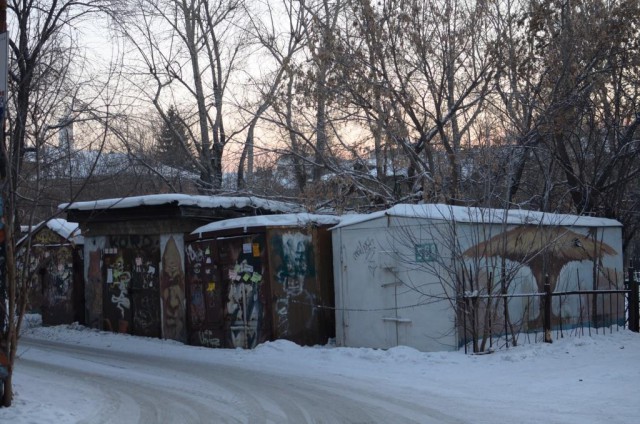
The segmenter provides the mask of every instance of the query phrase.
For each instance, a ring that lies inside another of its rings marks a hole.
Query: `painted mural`
[[[164,338],[182,341],[186,341],[186,333],[185,288],[185,276],[183,268],[183,258],[179,246],[183,245],[181,237],[172,235],[167,238],[163,248],[160,281],[160,290],[162,305],[162,334]],[[179,244],[176,240],[176,237],[180,237]]]
[[[274,312],[276,325],[276,338],[287,338],[301,344],[310,344],[317,343],[319,338],[323,338],[324,334],[320,334],[318,305],[322,302],[317,272],[315,268],[314,245],[311,236],[305,230],[289,230],[273,231],[270,239],[271,253],[271,266],[272,278],[275,283],[272,289],[275,300]]]
[[[265,341],[282,338],[309,345],[324,343],[335,334],[334,309],[321,307],[333,304],[333,285],[330,253],[325,256],[329,264],[323,274],[316,269],[316,247],[313,229],[298,229],[274,228],[257,234],[227,235],[189,242],[185,247],[189,322],[189,343],[210,347],[243,348],[252,348]],[[330,252],[330,234],[325,232],[322,246]]]
[[[74,248],[71,244],[67,243],[56,233],[47,228],[43,228],[34,235],[31,242],[31,253],[26,256],[24,251],[19,254],[18,263],[19,268],[25,266],[20,262],[28,256],[29,264],[27,271],[31,276],[29,283],[28,309],[41,312],[44,325],[56,325],[64,323],[71,323],[77,320],[74,301],[75,292],[73,271],[74,253]]]
[[[533,284],[528,284],[521,276],[517,291],[527,293],[543,293],[547,274],[553,292],[580,290],[621,289],[622,271],[605,266],[604,259],[619,254],[616,250],[602,240],[602,234],[598,235],[596,228],[589,229],[583,234],[561,227],[548,227],[518,226],[475,245],[465,251],[463,255],[467,257],[492,258],[503,258],[513,263],[525,265],[531,272]],[[601,295],[602,307],[595,304],[592,296],[582,295],[576,296],[554,296],[552,307],[552,325],[578,325],[592,320],[612,323],[622,304],[613,307],[613,301]],[[542,302],[536,297],[532,298],[524,297],[522,308],[525,328],[533,329],[542,327]],[[522,276],[524,271],[517,273]]]

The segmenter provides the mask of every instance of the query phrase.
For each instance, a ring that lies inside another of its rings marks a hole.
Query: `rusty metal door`
[[[218,243],[220,266],[220,274],[225,296],[224,315],[225,347],[233,347],[252,348],[262,342],[269,340],[271,336],[271,322],[265,318],[270,316],[268,301],[270,294],[266,272],[265,243],[263,234],[255,234],[226,238],[219,238]]]
[[[159,271],[160,256],[158,237],[143,236],[112,236],[109,240],[109,245],[103,251],[103,278],[104,284],[103,307],[104,329],[119,332],[149,337],[161,337]]]
[[[125,264],[122,249],[112,248],[106,248],[103,253],[103,281],[105,282],[103,300],[103,328],[108,331],[127,333],[130,331],[130,325],[132,316],[131,311],[131,300],[129,292],[130,288],[130,272],[125,270]]]
[[[56,247],[36,246],[33,254],[38,256],[40,263],[47,264],[41,269],[40,276],[42,283],[43,300],[42,303],[42,319],[44,325],[49,325],[68,324],[74,322],[75,316],[73,297],[74,290],[73,279],[73,247],[70,245],[61,245]]]
[[[216,348],[223,347],[224,334],[223,329],[223,301],[222,288],[219,277],[218,262],[216,258],[216,244],[214,240],[196,240],[185,245],[187,309],[188,325],[188,340],[189,344]]]
[[[161,337],[159,277],[159,263],[155,261],[158,258],[145,258],[139,251],[133,251],[126,255],[127,258],[132,258],[131,270],[132,330],[132,334],[141,336],[152,337]]]

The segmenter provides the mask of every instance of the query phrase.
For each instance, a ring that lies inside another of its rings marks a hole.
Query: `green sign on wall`
[[[437,260],[438,255],[437,251],[437,247],[435,243],[424,243],[420,244],[414,244],[415,252],[415,262],[432,262]]]

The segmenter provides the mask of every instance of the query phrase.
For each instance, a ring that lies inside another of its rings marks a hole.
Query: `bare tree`
[[[167,103],[178,105],[182,111],[190,107],[192,118],[186,117],[190,130],[187,135],[192,140],[184,141],[184,150],[189,143],[194,146],[197,153],[192,162],[201,174],[201,190],[206,191],[221,189],[223,168],[223,155],[226,145],[238,131],[229,133],[227,125],[231,121],[225,114],[229,85],[246,45],[246,8],[243,0],[225,0],[221,2],[206,0],[163,0],[159,1],[139,0],[135,3],[135,11],[129,16],[120,16],[120,30],[134,49],[133,64],[129,71],[132,81],[154,106],[166,124],[171,125],[165,113]]]
[[[498,52],[502,64],[497,89],[500,101],[496,109],[505,123],[505,143],[515,146],[513,159],[509,159],[515,170],[506,191],[508,202],[527,203],[531,206],[548,210],[559,208],[579,214],[587,213],[621,219],[628,225],[625,234],[625,246],[636,231],[635,218],[637,209],[630,195],[637,182],[638,129],[640,125],[638,111],[638,26],[640,10],[636,2],[614,1],[529,2],[505,1],[498,3],[493,11],[495,30],[505,35],[505,48]],[[544,186],[536,183],[535,175],[546,175]]]
[[[247,185],[252,186],[254,167],[255,131],[258,123],[264,114],[274,103],[285,81],[289,78],[290,85],[294,56],[303,48],[303,23],[306,18],[304,9],[296,6],[295,2],[291,0],[284,0],[278,5],[273,5],[269,2],[262,3],[252,16],[250,22],[251,38],[256,40],[258,47],[266,51],[267,60],[274,62],[274,68],[266,72],[259,70],[261,75],[256,78],[250,74],[257,70],[249,70],[249,79],[254,89],[249,92],[249,96],[258,98],[251,101],[256,105],[250,112],[245,144],[238,166],[238,188],[242,189]],[[245,182],[244,167],[246,159],[247,165],[247,176]]]
[[[93,0],[82,2],[73,1],[37,0],[26,2],[8,1],[11,66],[9,72],[10,95],[8,111],[10,142],[2,144],[2,194],[5,201],[4,210],[6,254],[6,289],[7,301],[0,306],[1,319],[0,348],[9,361],[9,376],[5,382],[2,405],[10,406],[13,398],[12,378],[20,330],[26,306],[27,270],[16,268],[16,230],[21,223],[32,224],[43,196],[43,191],[50,182],[44,177],[52,171],[44,166],[68,160],[69,145],[56,143],[58,130],[80,118],[92,120],[99,115],[103,121],[109,118],[108,106],[97,110],[97,104],[103,106],[109,103],[109,95],[98,87],[99,78],[90,78],[94,83],[83,80],[82,59],[76,44],[75,29],[78,24],[105,11],[116,12],[120,2],[113,0]],[[52,142],[59,148],[57,158],[52,159]]]

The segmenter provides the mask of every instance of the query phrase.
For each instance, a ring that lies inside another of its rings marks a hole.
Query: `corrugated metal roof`
[[[338,225],[332,228],[339,228],[369,221],[384,216],[441,220],[470,223],[529,225],[572,226],[597,227],[617,227],[622,226],[621,222],[612,219],[564,214],[559,214],[517,209],[509,209],[511,210],[455,206],[440,204],[399,204],[387,210],[364,215],[345,216]]]
[[[226,229],[232,229],[254,227],[279,226],[284,226],[301,227],[311,225],[335,225],[340,223],[340,217],[332,215],[323,215],[304,213],[299,213],[295,214],[281,214],[273,215],[253,216],[229,219],[213,222],[198,228],[190,234],[195,235],[215,231]]]
[[[117,198],[60,204],[58,208],[62,210],[66,209],[75,210],[95,210],[132,208],[142,206],[149,206],[162,205],[176,203],[180,206],[194,206],[202,208],[258,208],[274,212],[289,213],[304,212],[304,208],[296,204],[253,197],[210,196],[179,194],[158,194],[151,195]]]

